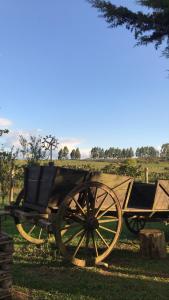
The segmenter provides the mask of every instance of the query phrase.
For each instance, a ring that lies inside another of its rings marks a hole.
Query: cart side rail
[[[120,203],[120,205],[122,209],[126,208],[128,203],[132,187],[134,180],[132,177],[127,176],[123,176],[111,174],[103,173],[93,173],[91,176],[90,180],[93,181],[102,183],[108,186],[116,195]]]
[[[168,210],[169,208],[169,180],[158,180],[157,183],[155,196],[154,201],[153,208],[151,209],[156,210]]]

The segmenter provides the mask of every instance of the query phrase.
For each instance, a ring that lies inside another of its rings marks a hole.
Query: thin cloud
[[[81,144],[82,144],[83,141],[79,139],[73,138],[64,138],[59,139],[59,148],[61,148],[65,146],[66,146],[70,149],[68,150],[72,150],[72,149],[77,147]]]
[[[7,127],[12,125],[12,121],[6,118],[0,118],[0,126],[5,127],[6,126]]]
[[[29,140],[29,139],[31,135],[36,136],[40,135],[39,134],[39,130],[35,129],[36,130],[27,131],[19,130],[15,131],[11,131],[6,135],[4,137],[4,142],[3,144],[5,148],[12,148],[10,147],[20,148],[19,136],[21,135],[28,140]]]

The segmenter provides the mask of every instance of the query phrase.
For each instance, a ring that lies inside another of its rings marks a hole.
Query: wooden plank
[[[5,216],[3,217],[10,215],[10,211],[4,210],[0,210],[0,217],[2,217]]]
[[[156,192],[153,209],[156,210],[168,210],[169,208],[169,180],[158,180]]]
[[[25,203],[35,204],[37,200],[38,190],[39,182],[41,171],[41,167],[39,166],[32,166],[25,169],[25,176],[24,187],[25,195],[24,200],[25,198]]]
[[[128,201],[129,193],[130,193],[133,182],[133,178],[132,178],[128,176],[122,176],[118,175],[101,173],[97,172],[92,175],[90,180],[102,183],[106,185],[112,190],[114,191],[120,203],[122,209],[124,207],[126,202]]]
[[[58,207],[58,206],[64,199],[69,192],[79,184],[81,184],[88,180],[90,176],[90,174],[88,171],[82,170],[69,169],[65,168],[57,167],[57,169],[56,176],[54,181],[53,188],[49,202],[49,207]]]
[[[17,217],[30,218],[38,218],[36,217],[41,218],[39,217],[43,218],[47,218],[48,216],[48,214],[41,214],[36,211],[34,211],[26,212],[22,210],[17,209],[14,211],[14,215]]]
[[[11,291],[8,289],[6,289],[0,288],[0,299],[10,300],[11,299],[12,300]]]
[[[0,251],[1,253],[4,252],[8,254],[13,252],[14,248],[13,247],[13,240],[7,236],[7,235],[3,233],[3,234],[0,235]]]
[[[42,174],[41,174],[39,186],[38,197],[37,204],[40,206],[47,207],[48,205],[49,200],[51,193],[51,192],[53,185],[56,174],[56,167],[52,166],[44,166],[42,170]]]
[[[153,207],[156,190],[156,185],[154,184],[150,184],[134,182],[131,192],[130,197],[128,204],[128,207],[132,209],[134,208],[147,209],[152,209]]]
[[[152,209],[146,209],[142,208],[144,209],[138,208],[127,208],[122,210],[124,211],[122,212],[129,212],[133,213],[142,212],[152,212]]]

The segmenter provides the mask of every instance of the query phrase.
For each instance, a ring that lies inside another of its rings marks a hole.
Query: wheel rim
[[[69,260],[74,264],[80,266],[84,266],[98,263],[105,259],[112,250],[119,236],[121,230],[122,216],[119,202],[114,192],[105,185],[97,182],[90,182],[81,185],[74,189],[66,198],[60,207],[57,215],[56,224],[54,228],[56,240],[57,243],[63,256]],[[65,230],[67,230],[63,236],[62,232]]]
[[[145,227],[146,221],[144,218],[137,216],[134,216],[130,217],[125,217],[125,222],[127,227],[130,231],[131,232],[135,234],[139,234],[140,230],[141,230]]]
[[[32,218],[23,217],[25,218],[17,217],[16,217],[14,218],[16,227],[21,236],[26,240],[34,244],[42,244],[52,239],[51,234],[48,233],[47,230],[38,224],[38,221],[36,221]],[[16,200],[16,208],[19,209],[22,205],[24,197],[24,191],[22,190],[19,194]]]

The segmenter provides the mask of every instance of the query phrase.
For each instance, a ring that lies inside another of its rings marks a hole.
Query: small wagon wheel
[[[14,219],[16,227],[21,236],[26,240],[34,244],[40,245],[41,244],[45,243],[49,238],[49,234],[46,229],[42,228],[36,221],[30,218],[23,218],[14,216]],[[14,210],[18,208],[19,209],[22,204],[24,197],[24,190],[21,190],[21,191],[18,196],[14,205]]]
[[[116,195],[110,188],[103,184],[96,182],[88,182],[78,186],[70,192],[60,206],[56,218],[56,222],[53,226],[53,230],[56,238],[56,242],[63,256],[74,264],[82,267],[93,264],[98,264],[108,256],[112,250],[120,234],[122,223],[122,214],[120,205]]]
[[[140,230],[144,229],[146,222],[145,218],[144,218],[140,216],[135,215],[133,216],[126,216],[124,217],[126,226],[131,233],[132,231],[132,233],[137,235],[138,233],[139,235]]]

